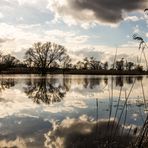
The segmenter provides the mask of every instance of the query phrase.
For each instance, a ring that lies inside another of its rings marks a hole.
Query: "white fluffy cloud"
[[[72,58],[75,61],[83,59],[85,57],[89,57],[93,56],[98,59],[104,61],[106,61],[110,59],[110,57],[114,56],[115,50],[115,48],[107,45],[92,45],[88,43],[88,42],[94,38],[94,37],[90,35],[90,36],[84,34],[80,34],[76,32],[72,31],[67,31],[56,29],[47,30],[42,28],[43,27],[39,24],[32,24],[28,25],[22,24],[16,26],[12,25],[9,25],[5,23],[0,23],[0,31],[1,29],[0,36],[0,42],[1,50],[5,53],[13,53],[22,59],[24,56],[24,52],[28,49],[26,48],[31,47],[34,42],[38,42],[39,41],[44,42],[48,41],[55,42],[59,44],[63,45],[67,48],[68,52]],[[119,55],[125,53],[129,53],[128,57],[132,57],[129,55],[135,55],[134,57],[136,56],[138,52],[137,47],[138,47],[138,43],[134,42],[128,42],[128,43],[121,45],[120,46],[118,52]],[[138,30],[138,26],[133,30]]]
[[[64,45],[70,52],[71,50],[72,49],[80,48],[89,40],[89,36],[85,35],[79,35],[78,33],[70,31],[65,31],[57,29],[49,30],[43,29],[41,25],[39,24],[32,24],[28,25],[26,24],[22,24],[14,26],[15,25],[9,25],[5,23],[0,23],[0,31],[1,29],[0,36],[0,42],[1,50],[5,53],[14,53],[14,48],[15,50],[15,52],[19,52],[23,51],[29,47],[31,47],[33,43],[38,42],[38,41],[45,42],[49,41]],[[36,31],[37,29],[38,31],[38,32]]]
[[[128,21],[135,21],[133,22],[139,21],[139,18],[136,16],[128,16],[123,20]]]

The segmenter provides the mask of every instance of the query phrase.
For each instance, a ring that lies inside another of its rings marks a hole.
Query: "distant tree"
[[[28,67],[32,67],[33,65],[33,60],[30,54],[27,53],[27,56],[25,53],[25,58],[24,62],[27,66]]]
[[[120,61],[116,61],[116,70],[120,70],[123,71],[124,69],[124,61],[123,57]]]
[[[3,58],[1,51],[0,54],[0,68],[2,64],[2,56]]]
[[[42,69],[42,72],[46,72],[46,69],[51,67],[56,63],[61,62],[65,57],[66,55],[67,57],[66,50],[63,46],[54,43],[48,42],[42,44],[41,42],[37,42],[39,43],[35,43],[32,48],[29,48],[25,54],[25,58],[27,63],[28,61],[28,66],[32,66],[37,67]]]
[[[2,53],[0,52],[0,60],[2,59]],[[1,61],[0,62],[1,62]]]
[[[9,54],[7,55],[2,56],[2,64],[6,66],[4,67],[16,67],[20,62],[16,57],[12,56]]]
[[[65,68],[71,68],[72,66],[71,61],[72,61],[69,55],[68,55],[64,57],[63,60],[62,67]]]
[[[132,62],[126,62],[126,66],[125,64],[126,70],[131,71],[134,67],[134,63]]]
[[[54,60],[50,66],[50,68],[60,68],[60,66],[58,62],[55,61]]]
[[[108,70],[108,62],[105,62],[103,66],[104,70]]]
[[[84,69],[89,69],[94,70],[103,69],[103,63],[102,63],[94,58],[95,57],[91,57],[89,58],[85,57],[83,61],[84,65]]]
[[[137,66],[136,64],[135,70],[139,71],[140,72],[144,71],[143,70],[143,66],[142,66],[138,64]]]
[[[86,69],[90,69],[89,68],[90,63],[88,58],[86,57],[84,58],[82,63],[84,63],[84,67],[82,68]]]
[[[74,67],[76,67],[78,69],[86,69],[89,70],[87,69],[92,70],[99,70],[104,68],[104,64],[101,62],[97,60],[93,57],[87,58],[89,57],[86,57],[82,60],[84,61],[78,61]],[[106,65],[106,69],[108,65],[108,64],[107,62]]]
[[[101,62],[94,59],[94,57],[90,57],[89,64],[90,62],[90,69],[95,69],[93,70],[98,69],[102,69]]]
[[[76,67],[76,69],[84,69],[84,62],[80,61],[78,61],[75,65],[74,67]]]

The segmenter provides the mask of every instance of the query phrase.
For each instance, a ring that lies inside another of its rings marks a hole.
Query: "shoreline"
[[[92,70],[80,69],[82,70],[74,69],[48,69],[43,73],[42,72],[40,69],[36,69],[32,68],[31,69],[25,68],[26,69],[22,68],[24,69],[14,69],[4,70],[0,71],[0,75],[4,74],[56,74],[73,75],[148,75],[148,71],[135,71],[137,70],[125,71],[109,70]]]

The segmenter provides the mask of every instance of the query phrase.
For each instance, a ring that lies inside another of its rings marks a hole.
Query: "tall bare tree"
[[[46,72],[46,69],[52,67],[53,64],[60,62],[65,58],[66,55],[67,57],[66,50],[63,46],[54,43],[48,42],[44,43],[38,42],[39,43],[35,43],[32,48],[29,48],[27,52],[26,51],[25,56],[26,62],[28,62],[30,66],[37,67],[42,69],[42,72]]]

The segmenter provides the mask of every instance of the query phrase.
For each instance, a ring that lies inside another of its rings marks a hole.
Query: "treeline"
[[[35,43],[32,47],[27,50],[24,56],[24,59],[25,60],[21,61],[15,57],[9,54],[4,56],[1,52],[0,55],[0,71],[3,72],[9,72],[20,73],[27,71],[30,73],[46,73],[52,70],[74,70],[78,71],[82,70],[97,71],[107,71],[111,70],[114,71],[137,71],[141,72],[143,71],[143,67],[142,65],[133,63],[134,62],[124,60],[123,58],[119,60],[115,60],[114,63],[110,64],[109,62],[104,62],[104,63],[98,60],[93,57],[86,57],[83,59],[74,64],[73,63],[71,57],[69,56],[65,47],[54,43],[48,42],[44,43],[38,42],[39,43]]]

